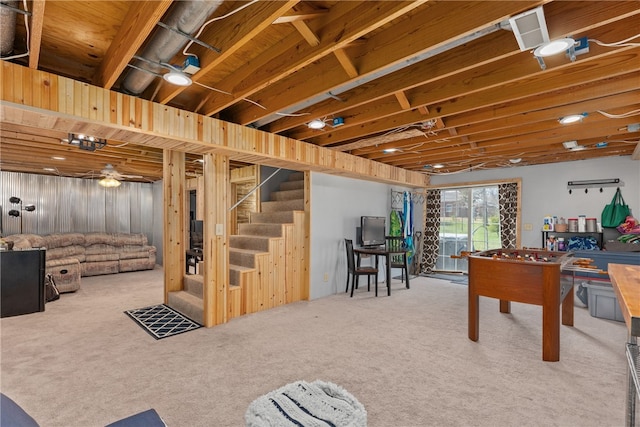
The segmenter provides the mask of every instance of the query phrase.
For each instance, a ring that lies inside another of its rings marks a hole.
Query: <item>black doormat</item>
[[[178,312],[163,304],[124,311],[129,316],[145,330],[156,339],[160,339],[186,332],[200,328],[202,325],[184,316]]]

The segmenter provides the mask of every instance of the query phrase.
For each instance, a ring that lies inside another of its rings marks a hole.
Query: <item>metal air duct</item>
[[[175,2],[175,6],[163,22],[168,26],[190,35],[198,30],[212,13],[222,4],[222,0],[211,1],[203,0],[192,0]],[[168,62],[188,43],[188,39],[175,32],[163,28],[159,28],[144,49],[140,56],[153,63]],[[155,77],[153,74],[136,69],[130,69],[122,82],[122,89],[128,94],[139,95],[149,86]],[[156,74],[165,69],[160,66],[155,66],[147,62],[137,61],[134,66],[151,71]]]
[[[15,37],[17,13],[8,8],[0,7],[0,56],[6,56],[13,51]],[[2,1],[1,3],[14,8],[18,8],[18,0],[13,1]]]

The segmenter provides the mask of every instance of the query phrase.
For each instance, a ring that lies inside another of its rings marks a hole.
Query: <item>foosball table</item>
[[[547,361],[559,361],[560,349],[560,310],[562,314],[562,325],[573,326],[574,316],[574,287],[572,282],[561,281],[561,271],[581,271],[598,272],[597,268],[592,265],[591,260],[583,258],[575,258],[571,252],[557,252],[534,249],[496,249],[485,251],[465,254],[469,260],[468,315],[468,334],[470,339],[476,342],[479,338],[479,296],[495,298],[500,300],[500,313],[511,313],[511,301],[542,306],[542,360]]]

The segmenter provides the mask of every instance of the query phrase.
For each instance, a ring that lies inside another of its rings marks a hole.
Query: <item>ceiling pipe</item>
[[[126,93],[139,96],[165,68],[152,63],[167,63],[190,41],[174,31],[163,28],[158,28],[155,33],[139,56],[144,57],[146,61],[136,61],[133,65],[138,68],[129,68],[121,86],[122,90]],[[206,20],[223,2],[222,0],[211,1],[207,0],[191,0],[189,1],[178,1],[163,22],[168,26],[177,29],[183,33],[192,34],[199,30]],[[151,73],[143,71],[148,69]]]
[[[17,13],[9,8],[0,7],[0,55],[5,56],[9,54],[13,51],[15,37]],[[12,1],[2,1],[1,3],[9,6],[13,8],[18,8],[18,0]]]

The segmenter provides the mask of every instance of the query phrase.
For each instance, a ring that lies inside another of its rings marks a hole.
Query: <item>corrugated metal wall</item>
[[[96,180],[7,172],[1,171],[0,176],[0,201],[2,221],[2,228],[0,232],[3,236],[19,233],[21,220],[23,233],[46,234],[62,232],[105,232],[144,233],[152,245],[161,246],[162,240],[154,231],[154,184],[126,182],[116,188],[106,188],[99,186]],[[37,209],[33,212],[22,211],[19,218],[8,216],[10,209],[19,209],[19,205],[12,205],[8,199],[13,196],[21,198],[24,205],[33,203]],[[156,202],[162,206],[162,200]]]

